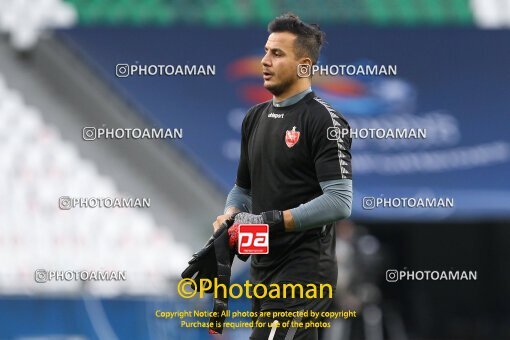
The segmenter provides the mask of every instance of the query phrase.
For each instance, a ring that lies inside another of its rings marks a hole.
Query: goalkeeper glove
[[[228,232],[229,236],[229,247],[237,252],[237,247],[239,236],[239,225],[244,224],[267,224],[269,227],[269,234],[274,235],[279,234],[285,232],[283,216],[283,212],[276,210],[264,212],[259,215],[252,214],[243,212],[235,214],[234,219],[233,225],[229,228]]]
[[[200,279],[207,279],[212,281],[213,279],[218,277],[218,263],[217,254],[219,253],[224,254],[227,250],[230,254],[230,265],[233,263],[234,254],[230,250],[228,244],[228,237],[229,239],[228,229],[233,223],[233,219],[225,221],[214,233],[203,248],[194,254],[193,254],[192,259],[188,262],[189,266],[182,272],[181,277],[184,278],[193,278],[196,282],[200,282]],[[212,287],[204,291],[206,293],[212,293]],[[197,290],[201,286],[198,284],[194,286]]]

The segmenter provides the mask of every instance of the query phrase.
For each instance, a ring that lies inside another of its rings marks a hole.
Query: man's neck
[[[273,95],[273,102],[280,102],[295,95],[304,91],[311,87],[311,83],[309,82],[298,82],[298,84],[287,91],[277,96]]]
[[[310,86],[302,91],[294,94],[282,100],[278,101],[277,102],[276,97],[273,97],[273,106],[278,107],[284,107],[292,105],[296,103],[306,96],[308,93],[312,92],[312,90]]]

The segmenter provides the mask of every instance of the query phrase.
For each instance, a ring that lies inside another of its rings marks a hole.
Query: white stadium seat
[[[119,192],[113,179],[99,174],[95,164],[80,156],[77,148],[72,144],[63,140],[57,130],[43,122],[39,109],[27,106],[20,94],[7,88],[4,79],[0,77],[0,294],[78,294],[85,293],[106,296],[125,294],[167,294],[185,264],[185,260],[189,251],[175,241],[168,228],[156,224],[149,210],[113,208],[88,208],[65,210],[59,209],[59,197],[129,197]],[[127,282],[72,282],[54,281],[43,284],[35,282],[35,269],[60,270],[126,270]]]
[[[78,16],[76,11],[72,5],[62,0],[2,0],[0,3],[0,32],[4,32],[10,36],[10,41],[15,48],[21,50],[27,50],[34,47],[41,34],[49,29],[72,27],[77,21]]]

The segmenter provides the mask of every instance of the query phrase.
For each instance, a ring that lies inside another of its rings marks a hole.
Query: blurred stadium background
[[[155,310],[211,309],[211,300],[186,301],[176,296],[175,284],[189,257],[208,237],[212,220],[222,211],[225,197],[234,180],[239,149],[240,123],[248,107],[271,97],[261,86],[258,64],[266,37],[265,25],[276,16],[291,10],[307,21],[320,23],[328,36],[321,64],[397,64],[398,77],[320,77],[314,81],[314,90],[344,114],[355,127],[404,127],[427,128],[428,139],[419,141],[353,140],[355,204],[351,219],[338,224],[337,247],[340,273],[336,309],[355,309],[361,312],[357,319],[335,322],[322,339],[510,339],[510,273],[506,262],[510,256],[510,136],[508,132],[510,99],[510,0],[339,0],[333,1],[205,0],[0,0],[0,339],[209,339],[206,330],[181,329],[177,320],[156,319]],[[159,127],[184,129],[183,140],[82,140],[82,130],[85,126],[127,128]],[[215,64],[215,76],[116,76],[116,64]],[[34,282],[35,269],[107,269],[127,271],[126,282]],[[147,209],[58,209],[59,196],[79,197],[108,196],[149,197],[152,205]],[[453,209],[362,209],[363,196],[454,197]],[[422,281],[386,282],[385,270],[477,270],[477,281]],[[221,339],[247,338],[248,330],[227,330]],[[245,281],[247,267],[236,264],[234,280]],[[230,309],[249,310],[249,301],[233,300]]]

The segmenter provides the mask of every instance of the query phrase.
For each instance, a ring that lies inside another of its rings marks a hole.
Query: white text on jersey
[[[267,117],[270,118],[278,119],[279,118],[284,118],[284,114],[283,113],[279,114],[273,113],[274,112],[270,113],[269,113]]]

